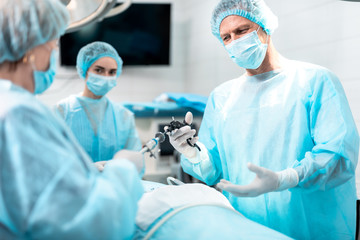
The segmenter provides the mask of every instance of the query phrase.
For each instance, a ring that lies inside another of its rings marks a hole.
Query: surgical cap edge
[[[274,30],[271,30],[268,28],[252,14],[244,10],[240,9],[231,9],[231,10],[224,12],[223,12],[217,16],[217,18],[216,23],[211,26],[213,26],[211,30],[212,30],[212,34],[216,37],[222,42],[222,40],[220,34],[220,26],[223,20],[227,17],[231,15],[235,15],[240,16],[246,18],[251,21],[257,24],[262,27],[262,28],[268,35],[272,35],[272,34]]]

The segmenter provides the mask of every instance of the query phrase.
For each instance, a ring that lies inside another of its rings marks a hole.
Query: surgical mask
[[[107,77],[99,75],[92,73],[88,73],[88,78],[86,83],[89,90],[97,96],[103,96],[108,92],[114,87],[117,85],[117,80],[116,76]]]
[[[263,44],[260,40],[257,33],[260,28],[259,26],[258,30],[254,30],[254,31],[240,38],[233,41],[229,44],[225,46],[226,49],[231,59],[238,65],[246,69],[256,69],[260,66],[264,59],[267,51],[268,44]]]
[[[42,93],[50,87],[54,80],[56,72],[57,65],[56,64],[58,56],[58,50],[54,49],[53,49],[51,53],[49,67],[47,71],[37,71],[35,66],[32,62],[33,73],[34,83],[34,94],[40,94]]]

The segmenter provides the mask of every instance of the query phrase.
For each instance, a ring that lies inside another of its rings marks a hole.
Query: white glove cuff
[[[275,191],[282,191],[287,189],[292,188],[298,185],[299,179],[298,173],[297,173],[295,169],[291,168],[275,173],[278,175],[279,185],[278,189]]]
[[[196,147],[196,156],[191,158],[187,158],[191,163],[195,164],[207,159],[209,159],[208,151],[206,147],[201,142],[197,141],[196,144],[200,147],[201,151],[199,151]]]

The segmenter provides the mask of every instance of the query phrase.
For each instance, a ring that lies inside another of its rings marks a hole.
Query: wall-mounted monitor
[[[171,7],[171,3],[133,3],[126,11],[120,14],[86,26],[78,31],[66,34],[60,38],[60,58],[62,66],[75,66],[78,52],[82,47],[89,43],[96,41],[103,41],[109,43],[116,49],[123,60],[125,65],[170,65],[170,47]]]

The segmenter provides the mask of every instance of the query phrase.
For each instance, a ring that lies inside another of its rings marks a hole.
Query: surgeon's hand
[[[105,166],[108,161],[97,161],[99,162],[95,162],[94,164],[97,169],[101,172],[103,171]]]
[[[274,191],[281,191],[289,188],[294,187],[298,184],[299,180],[298,174],[294,169],[290,168],[283,171],[277,172],[272,171],[268,169],[248,163],[248,169],[256,174],[255,178],[250,184],[246,185],[235,185],[228,181],[223,179],[217,185],[217,187],[234,195],[238,197],[255,197],[260,195],[266,193]]]
[[[144,161],[143,154],[137,151],[124,150],[120,150],[114,155],[113,160],[122,159],[126,159],[134,163],[139,173],[142,173],[144,170]]]
[[[185,126],[178,129],[176,129],[171,132],[168,132],[170,142],[174,148],[182,154],[187,158],[192,158],[196,156],[197,152],[198,151],[196,147],[192,147],[187,143],[187,139],[191,139],[189,143],[194,144],[198,141],[198,137],[194,137],[195,133],[196,135],[196,130],[191,128],[190,126]],[[193,120],[193,116],[191,112],[187,112],[186,116],[185,117],[185,122],[190,125],[191,124]],[[166,132],[167,126],[163,128]]]

